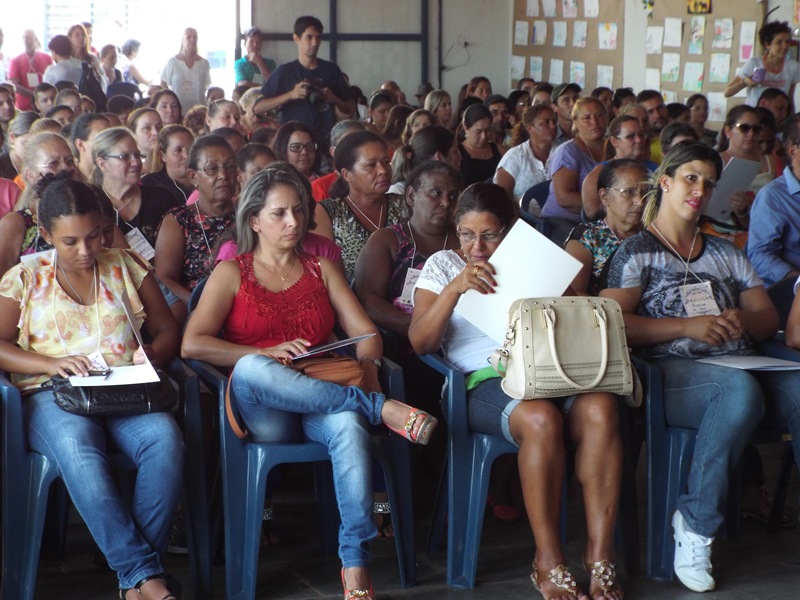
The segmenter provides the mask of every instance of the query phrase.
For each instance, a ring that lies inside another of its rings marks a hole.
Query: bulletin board
[[[531,77],[536,81],[548,81],[554,85],[567,82],[577,83],[587,92],[601,85],[613,89],[621,86],[623,75],[624,0],[515,0],[512,27],[511,79],[514,88],[521,77]]]
[[[689,0],[657,0],[648,23],[646,50],[647,54],[645,88],[661,89],[666,102],[683,102],[694,93],[702,93],[708,97],[710,110],[709,123],[713,129],[721,126],[728,109],[744,102],[745,92],[730,98],[724,98],[723,91],[745,61],[763,51],[758,42],[758,30],[763,25],[767,3],[754,0],[710,0],[700,3]],[[697,12],[689,14],[690,6]]]

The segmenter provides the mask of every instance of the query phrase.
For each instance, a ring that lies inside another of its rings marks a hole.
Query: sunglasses
[[[763,126],[759,124],[736,123],[735,127],[739,129],[742,133],[746,135],[750,133],[752,130],[755,134],[759,134],[763,130]]]

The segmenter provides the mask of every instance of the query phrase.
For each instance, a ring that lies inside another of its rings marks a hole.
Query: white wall
[[[445,69],[441,85],[455,97],[461,85],[476,75],[486,75],[499,93],[508,93],[510,82],[511,25],[513,0],[442,0],[443,16],[443,54],[450,52],[444,60]],[[338,64],[350,77],[352,83],[362,88],[367,94],[388,79],[395,79],[411,100],[421,80],[420,48],[418,43],[376,42],[348,42],[338,44]],[[418,33],[421,17],[419,0],[343,0],[339,4],[338,28],[340,32]],[[268,32],[291,32],[294,20],[304,14],[312,14],[320,19],[325,27],[329,27],[328,2],[323,0],[253,0],[253,24]],[[429,80],[435,87],[440,84],[437,80],[438,34],[438,0],[430,0],[430,25]],[[263,52],[281,63],[296,59],[295,44],[287,42],[267,42]],[[321,58],[329,58],[329,45],[324,43],[320,53]]]

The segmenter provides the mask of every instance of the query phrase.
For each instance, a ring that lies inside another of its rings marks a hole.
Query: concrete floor
[[[417,490],[418,586],[407,589],[399,588],[393,543],[381,539],[372,544],[375,557],[372,567],[374,585],[379,599],[484,598],[537,598],[528,579],[534,550],[530,530],[526,522],[510,524],[499,521],[487,511],[478,566],[478,584],[474,590],[456,590],[445,586],[446,554],[428,555],[424,550],[435,479],[426,473]],[[286,478],[281,493],[276,495],[275,523],[282,540],[281,545],[262,549],[257,599],[313,600],[341,598],[337,557],[323,556],[320,550],[313,505],[307,484],[308,472],[301,471]],[[734,600],[800,597],[800,528],[767,535],[762,524],[754,521],[744,521],[740,540],[719,539],[715,544],[714,561],[718,590],[702,597]],[[67,557],[41,560],[35,598],[69,600],[109,600],[116,597],[116,579],[109,570],[96,566],[92,559],[93,544],[79,518],[73,518],[68,537]],[[650,581],[642,575],[628,577],[620,566],[627,599],[680,600],[700,597],[675,582]],[[571,489],[569,507],[570,537],[564,552],[581,586],[587,584],[588,577],[579,566],[584,537],[580,503],[576,501],[577,489]],[[185,585],[183,598],[193,598],[186,557],[168,556],[167,567]],[[216,598],[224,598],[224,567],[221,563],[214,570]],[[640,493],[640,519],[645,520],[644,494]],[[778,449],[765,451],[769,478],[770,453],[776,457]],[[798,499],[796,484],[789,497]],[[640,489],[644,476],[640,472]]]

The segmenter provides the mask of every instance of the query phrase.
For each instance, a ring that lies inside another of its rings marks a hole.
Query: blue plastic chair
[[[48,491],[59,476],[55,465],[42,455],[30,450],[27,445],[21,395],[3,374],[0,378],[0,399],[2,403],[2,423],[0,431],[0,442],[2,446],[2,493],[3,509],[2,598],[18,600],[29,600],[33,599],[48,502]],[[186,509],[186,527],[190,553],[190,567],[197,598],[209,598],[211,594],[211,555],[208,525],[204,467],[199,458],[202,454],[201,423],[204,414],[199,403],[198,377],[180,361],[174,359],[165,370],[179,386],[182,400],[178,420],[182,421],[187,455],[184,480],[184,505]],[[112,464],[120,469],[132,470],[135,465],[120,454],[111,454]],[[63,525],[65,503],[55,511],[58,522]],[[63,526],[56,536],[64,540]]]
[[[233,600],[251,599],[255,597],[260,541],[260,528],[268,473],[277,465],[291,463],[329,461],[327,450],[323,445],[315,442],[278,443],[272,442],[260,442],[256,439],[240,440],[233,432],[227,418],[224,398],[228,378],[213,367],[201,361],[190,360],[189,364],[206,384],[217,393],[219,408],[226,560],[226,598]],[[394,527],[401,586],[408,587],[416,584],[416,559],[414,547],[412,482],[408,442],[396,435],[374,435],[371,440],[371,451],[384,468]],[[323,524],[328,538],[324,545],[336,545],[335,528],[330,527],[337,523],[338,515],[333,498],[330,479],[317,477],[318,484],[322,480],[323,513]],[[402,399],[402,370],[385,358],[381,373],[383,389],[393,398]],[[232,403],[236,418],[241,422],[236,406]]]
[[[461,371],[436,353],[419,356],[427,364],[444,375],[447,381],[443,402],[443,408],[449,431],[447,451],[446,479],[441,481],[428,549],[435,547],[439,533],[435,530],[443,528],[445,504],[447,508],[447,585],[459,588],[475,588],[477,561],[492,464],[499,456],[518,452],[518,448],[504,439],[471,431],[468,424],[465,378]],[[638,572],[638,533],[634,478],[624,476],[622,497],[626,498],[625,511],[621,507],[618,531],[622,538],[627,570],[629,574]],[[566,478],[562,498],[560,526],[562,542],[566,537]],[[621,526],[622,521],[629,521],[627,525]]]
[[[676,509],[679,496],[687,487],[690,467],[698,430],[671,426],[666,423],[662,374],[656,366],[638,358],[633,359],[641,377],[646,399],[647,478],[648,498],[647,531],[647,578],[661,580],[673,580],[674,539],[672,533],[671,518]],[[738,537],[739,527],[741,476],[738,471],[732,475],[726,519],[726,529],[729,537]],[[768,531],[774,530],[780,518],[785,498],[787,482],[793,462],[790,442],[786,448],[773,510]],[[752,440],[755,444],[787,441],[786,430],[764,426],[757,429]],[[777,342],[767,342],[759,347],[763,354],[800,362],[800,355]]]

